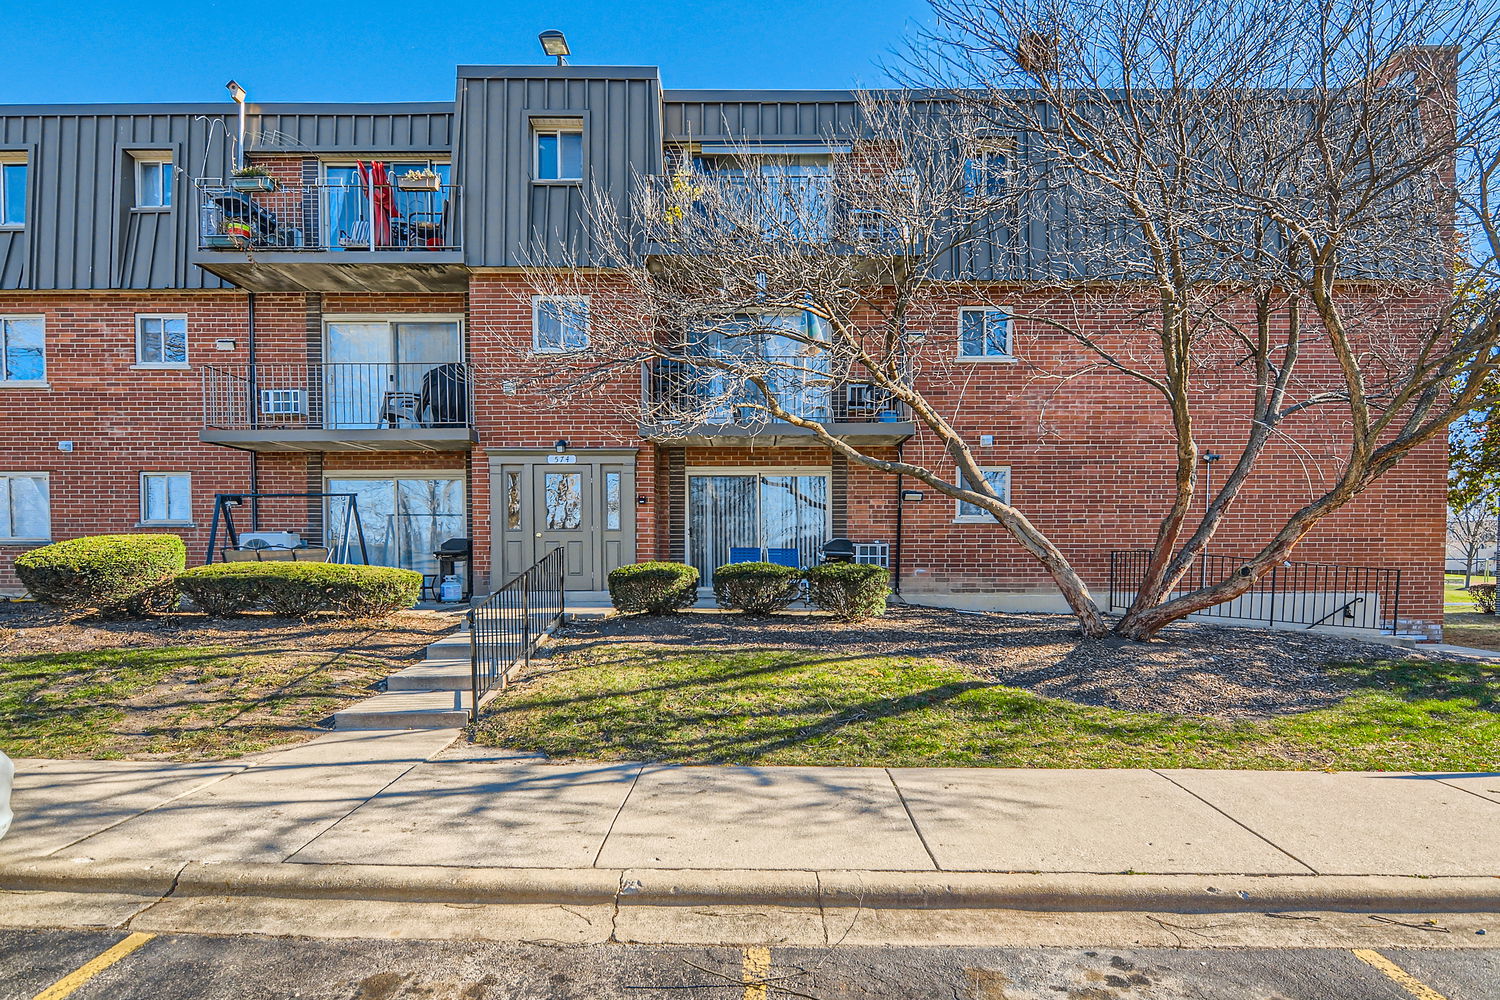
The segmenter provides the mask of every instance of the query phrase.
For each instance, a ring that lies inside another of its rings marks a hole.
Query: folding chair
[[[774,548],[767,548],[767,561],[773,564],[796,569],[800,569],[800,558],[797,548]]]
[[[729,562],[734,563],[757,562],[761,561],[761,549],[757,547],[731,547]]]

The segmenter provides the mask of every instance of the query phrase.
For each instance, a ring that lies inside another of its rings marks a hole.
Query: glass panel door
[[[428,574],[436,573],[439,567],[434,553],[442,542],[450,538],[465,537],[466,519],[463,481],[459,478],[410,478],[412,479],[328,478],[327,493],[355,493],[370,563],[411,569]],[[339,549],[348,503],[340,499],[328,500],[328,539],[335,559],[343,554]],[[351,525],[346,562],[359,562],[358,541]]]
[[[768,558],[768,548],[795,548],[800,566],[816,565],[828,532],[828,476],[820,474],[724,474],[689,476],[689,562],[699,570],[701,585],[711,585],[713,569],[732,561],[732,549],[754,549],[756,560]]]
[[[331,322],[327,324],[324,375],[324,426],[329,429],[371,429],[379,427],[386,394],[394,388],[394,367],[395,352],[390,324],[383,322]]]
[[[397,508],[395,483],[391,480],[349,478],[351,479],[327,479],[326,493],[355,494],[360,525],[363,529],[368,562],[373,565],[396,565],[394,539],[391,533],[392,520]],[[345,535],[345,521],[348,516],[349,504],[347,499],[332,497],[327,500],[326,523],[328,527],[326,541],[330,549],[330,561],[361,563],[357,526],[353,522],[348,525],[347,552],[344,547]]]

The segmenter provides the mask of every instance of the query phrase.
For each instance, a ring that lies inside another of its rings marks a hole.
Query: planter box
[[[231,189],[242,192],[271,192],[277,190],[277,183],[273,177],[261,175],[230,177],[229,184]]]
[[[436,192],[440,190],[440,180],[438,176],[407,179],[405,176],[397,178],[396,182],[398,189],[410,191],[423,191]]]

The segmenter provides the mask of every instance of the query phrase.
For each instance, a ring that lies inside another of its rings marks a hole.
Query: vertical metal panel
[[[632,176],[659,172],[661,156],[660,91],[655,69],[464,67],[460,71],[457,106],[456,180],[473,193],[463,206],[466,260],[472,266],[513,266],[570,256],[575,250],[585,262],[591,259],[584,218],[583,185],[534,183],[530,116],[577,116],[584,120],[584,182],[596,184],[623,214],[628,211]]]

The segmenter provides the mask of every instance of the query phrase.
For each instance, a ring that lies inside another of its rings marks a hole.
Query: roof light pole
[[[238,106],[238,142],[236,152],[236,169],[244,168],[245,162],[246,108],[245,102],[246,92],[235,80],[231,80],[225,85],[231,96]]]
[[[556,58],[556,63],[559,67],[568,65],[567,58],[570,54],[570,50],[564,34],[560,30],[549,29],[543,31],[539,34],[538,39],[545,54]]]

